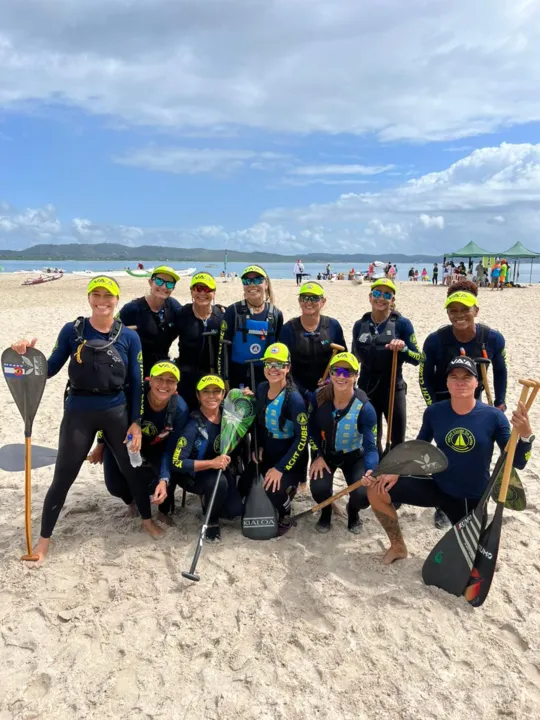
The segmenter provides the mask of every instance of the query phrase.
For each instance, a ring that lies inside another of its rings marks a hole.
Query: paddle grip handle
[[[330,370],[330,364],[335,355],[339,352],[345,351],[345,348],[335,343],[331,343],[330,346],[332,349],[332,355],[327,365],[322,377],[319,381],[320,385],[324,384],[329,374]]]

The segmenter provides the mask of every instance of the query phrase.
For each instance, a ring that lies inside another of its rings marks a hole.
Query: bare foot
[[[127,513],[127,517],[129,518],[133,518],[137,517],[138,513],[138,510],[135,501],[132,501],[128,506]]]
[[[408,552],[406,547],[403,543],[403,545],[391,546],[383,557],[382,562],[383,564],[388,565],[399,559],[404,559],[408,557]]]
[[[44,562],[49,550],[50,544],[50,538],[43,538],[41,536],[32,551],[32,556],[37,557],[37,561],[33,559],[30,561],[35,568],[40,567]],[[27,556],[23,556],[22,560],[28,559]]]
[[[142,527],[149,535],[155,539],[159,539],[164,535],[164,531],[156,525],[152,519],[147,519],[142,521]]]
[[[162,523],[169,526],[174,526],[174,522],[172,517],[170,515],[166,515],[160,512],[158,512],[157,519]]]

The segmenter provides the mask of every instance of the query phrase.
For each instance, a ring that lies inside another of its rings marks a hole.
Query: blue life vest
[[[234,363],[243,365],[246,361],[256,359],[260,361],[256,365],[262,364],[262,357],[267,346],[275,341],[275,314],[274,307],[271,303],[267,305],[268,309],[267,320],[262,321],[252,319],[244,299],[239,303],[235,303],[234,307],[235,315],[235,325],[232,346],[231,358]]]
[[[356,397],[345,415],[339,416],[339,411],[334,410],[333,414],[336,424],[334,439],[334,448],[336,452],[343,452],[347,453],[356,450],[361,450],[363,447],[363,436],[358,430],[358,418],[363,406],[363,402]]]
[[[286,420],[282,423],[282,428],[280,428],[280,418],[282,413],[285,396],[285,388],[267,406],[265,412],[265,423],[267,431],[276,439],[291,439],[294,435],[294,423],[290,420]]]

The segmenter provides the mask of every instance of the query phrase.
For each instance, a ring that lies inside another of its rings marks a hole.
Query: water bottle
[[[130,432],[128,435],[128,441],[127,446],[130,462],[133,467],[140,467],[143,461],[141,455],[139,451],[134,452],[131,448],[131,441],[133,440],[133,436]]]

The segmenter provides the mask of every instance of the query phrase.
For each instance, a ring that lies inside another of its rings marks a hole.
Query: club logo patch
[[[180,437],[177,444],[177,448],[183,448],[187,446],[187,439],[184,437]]]
[[[445,440],[446,445],[458,453],[465,453],[470,451],[474,448],[476,443],[474,435],[468,430],[464,428],[455,428],[447,433]]]
[[[307,424],[308,420],[307,414],[305,413],[300,413],[297,417],[297,422],[299,425],[303,425]]]
[[[260,353],[262,348],[261,349],[261,345],[257,343],[255,343],[250,346],[250,353],[254,355],[256,355]]]
[[[141,430],[142,434],[148,437],[152,437],[156,436],[158,432],[156,426],[150,421],[143,421]]]

